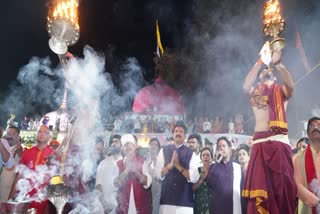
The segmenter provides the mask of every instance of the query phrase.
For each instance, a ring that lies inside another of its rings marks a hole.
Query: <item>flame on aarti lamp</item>
[[[264,15],[263,24],[271,24],[272,22],[281,21],[282,21],[282,18],[280,12],[280,3],[276,0],[271,0],[267,2],[266,2],[264,6]]]
[[[142,134],[138,136],[138,145],[142,147],[148,147],[150,139],[150,137],[146,134]]]
[[[49,45],[52,50],[56,53],[60,55],[64,54],[68,51],[68,46],[74,45],[78,40],[80,35],[79,20],[78,12],[79,0],[53,0],[50,7],[48,16],[47,27],[48,32],[51,37],[49,41]]]
[[[49,19],[54,18],[58,19],[62,18],[67,20],[69,21],[76,26],[76,27],[79,31],[78,8],[79,4],[78,0],[57,0],[52,3],[51,11],[50,9],[48,20]]]
[[[284,30],[286,24],[280,13],[280,5],[279,0],[268,0],[264,5],[264,13],[263,18],[264,30],[263,30],[265,35],[273,38],[272,42],[271,40],[271,45],[272,49],[276,48],[281,49],[285,46],[285,41],[283,38],[279,38],[279,34]]]

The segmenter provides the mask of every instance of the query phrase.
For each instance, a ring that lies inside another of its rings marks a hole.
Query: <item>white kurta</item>
[[[101,185],[104,198],[104,202],[108,210],[111,210],[110,214],[115,214],[116,212],[117,202],[116,198],[117,194],[117,189],[114,185],[114,179],[119,175],[119,171],[118,167],[116,163],[117,161],[122,159],[121,156],[116,160],[111,156],[101,161],[101,162],[98,167],[97,171],[96,180],[96,186],[100,184]]]
[[[13,167],[9,169],[7,168],[3,168],[0,176],[0,202],[7,202],[11,189],[13,183],[16,175],[15,169],[16,163],[17,165],[19,161],[19,157],[17,154],[14,159],[14,165]],[[16,146],[12,146],[10,151],[12,151],[12,149]]]
[[[242,174],[241,167],[238,163],[232,163],[233,165],[233,171],[234,175],[233,184],[233,214],[240,214],[242,213],[241,204],[241,188],[240,190],[241,182],[241,178]]]
[[[194,151],[193,156],[195,157],[197,164],[197,168],[204,166],[203,165],[201,161],[200,153],[196,154]]]
[[[13,167],[15,163],[12,155],[10,146],[9,145],[7,140],[3,138],[1,138],[0,141],[1,144],[3,144],[4,148],[9,152],[10,156],[8,161],[6,162],[4,162],[2,158],[1,153],[0,154],[0,172],[2,168],[4,165],[7,168],[11,168]]]

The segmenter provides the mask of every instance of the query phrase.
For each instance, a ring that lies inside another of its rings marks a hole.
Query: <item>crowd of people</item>
[[[117,133],[125,133],[129,132],[140,133],[172,133],[174,125],[177,119],[173,116],[169,116],[145,115],[142,120],[142,116],[137,115],[134,119],[121,117],[116,118],[113,122],[113,131]],[[194,133],[209,134],[222,133],[243,134],[247,132],[244,129],[244,120],[242,114],[238,114],[233,117],[231,117],[228,121],[223,117],[218,116],[214,118],[206,117],[189,117],[184,121],[188,129],[186,133]]]
[[[252,145],[242,144],[234,150],[231,140],[223,136],[217,139],[215,151],[212,145],[205,145],[202,141],[199,133],[187,134],[187,128],[182,121],[177,121],[173,130],[173,140],[163,147],[157,138],[150,139],[148,148],[144,148],[146,152],[141,152],[138,144],[138,140],[134,134],[112,135],[109,142],[104,142],[102,138],[97,138],[94,144],[95,152],[94,158],[98,162],[93,182],[93,188],[88,188],[89,192],[95,189],[101,192],[103,197],[100,198],[106,213],[221,213],[246,213],[247,206],[246,200],[241,194],[244,187],[244,181],[247,174]],[[15,187],[19,177],[15,172],[15,168],[18,164],[22,164],[33,169],[38,165],[45,164],[46,160],[57,148],[57,142],[50,139],[48,126],[41,125],[36,136],[37,145],[23,152],[19,140],[19,129],[13,126],[9,128],[1,139],[3,144],[13,154],[7,156],[1,152],[2,159],[5,164],[0,175],[0,197],[2,203],[14,198],[16,192]],[[292,152],[292,156],[298,164],[297,160],[310,144],[310,140],[306,138],[301,138]],[[29,207],[34,207],[41,213],[52,213],[49,208],[54,209],[50,202],[46,201],[41,203],[32,203]],[[320,123],[320,119],[313,118],[308,127],[313,128],[315,122]],[[308,134],[312,137],[313,130],[308,130]],[[34,195],[35,188],[29,193]],[[42,188],[50,182],[47,180]]]
[[[61,173],[65,184],[69,186],[80,195],[94,190],[102,208],[99,212],[90,209],[90,213],[151,214],[199,214],[237,214],[245,213],[252,214],[259,213],[314,214],[320,212],[320,171],[319,167],[320,135],[320,118],[314,117],[310,118],[307,125],[308,138],[298,140],[296,148],[292,149],[288,136],[288,126],[286,118],[286,107],[294,88],[293,78],[281,60],[281,50],[275,49],[270,54],[269,43],[266,43],[261,53],[259,58],[247,75],[244,84],[244,89],[250,100],[255,119],[254,135],[252,144],[243,144],[234,150],[231,140],[224,136],[219,137],[215,143],[216,148],[211,145],[204,145],[199,136],[199,128],[192,134],[188,134],[188,126],[182,121],[176,121],[171,125],[172,139],[167,145],[162,146],[157,138],[152,138],[149,143],[148,152],[142,153],[135,132],[140,133],[139,129],[122,135],[114,134],[108,143],[103,142],[103,137],[95,139],[93,152],[89,157],[96,163],[90,167],[96,169],[85,179],[79,176],[79,172],[86,173],[79,154],[81,148],[77,142],[82,129],[75,129],[72,136],[69,136],[71,144],[63,147],[53,148],[49,145],[50,129],[44,124],[39,126],[36,136],[36,145],[29,149],[22,151],[19,139],[19,128],[12,126],[8,126],[0,144],[0,166],[2,170],[0,178],[0,188],[1,200],[15,199],[23,191],[21,179],[29,181],[31,177],[24,177],[28,170],[36,174],[31,178],[37,178],[25,194],[31,197],[40,193],[50,182],[50,174],[41,174],[39,167],[45,168],[58,163],[59,168],[72,170],[67,174]],[[44,196],[41,200],[33,201],[28,207],[37,209],[38,213],[52,213],[56,210]],[[72,200],[65,208],[65,213],[82,201]],[[278,72],[283,84],[278,86],[274,73]],[[203,124],[210,121],[204,119]],[[202,133],[206,131],[202,125]],[[58,153],[63,149],[66,153]],[[16,172],[11,170],[16,166]]]
[[[175,123],[180,116],[156,115],[151,115],[143,114],[139,116],[136,112],[134,119],[130,117],[126,117],[122,115],[114,119],[110,119],[111,121],[107,123],[112,123],[112,131],[116,133],[131,133],[129,132],[138,133],[171,133]],[[214,134],[218,133],[222,133],[243,134],[248,133],[245,129],[244,122],[244,118],[242,114],[236,114],[235,116],[231,117],[226,121],[226,117],[217,116],[213,118],[209,117],[193,117],[189,116],[185,119],[185,123],[188,129],[186,133]],[[19,123],[14,120],[16,116],[10,116],[7,122],[7,127],[12,126],[17,126],[20,130],[29,131],[36,131],[40,124],[46,124],[50,118],[45,117],[41,120],[29,116],[25,116]],[[105,126],[109,126],[106,123]],[[49,127],[52,129],[54,127]]]

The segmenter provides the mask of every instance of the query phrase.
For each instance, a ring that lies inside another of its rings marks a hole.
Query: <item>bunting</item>
[[[302,44],[301,39],[300,33],[297,30],[296,32],[296,47],[298,50],[302,60],[302,62],[305,68],[307,73],[311,71],[311,69],[308,61]]]

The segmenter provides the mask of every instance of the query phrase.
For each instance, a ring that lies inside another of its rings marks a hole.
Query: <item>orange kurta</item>
[[[53,150],[48,144],[46,147],[41,150],[36,146],[24,151],[20,159],[20,164],[22,164],[33,170],[35,170],[36,166],[46,164],[47,157],[51,155],[55,150]],[[48,200],[39,203],[37,202],[31,202],[29,206],[29,208],[33,208],[37,209],[38,213],[44,213],[45,209],[46,208],[48,204]],[[47,180],[45,180],[43,185],[42,186],[44,189],[49,183],[50,177],[49,175],[43,177]],[[37,189],[33,188],[28,194],[32,196],[37,193]]]

